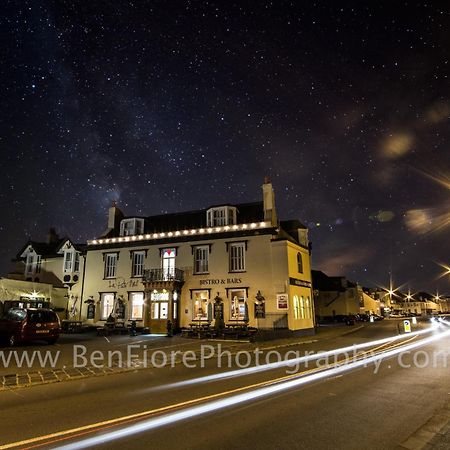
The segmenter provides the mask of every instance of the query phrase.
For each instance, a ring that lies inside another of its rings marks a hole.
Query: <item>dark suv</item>
[[[0,320],[0,338],[6,339],[9,345],[13,346],[21,342],[34,341],[38,340],[47,342],[53,345],[59,337],[60,331],[60,323],[59,318],[53,310],[41,308],[30,308],[26,309],[16,308],[10,308]]]

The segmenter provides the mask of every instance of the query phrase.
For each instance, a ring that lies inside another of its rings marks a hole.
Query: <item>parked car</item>
[[[379,321],[384,319],[384,317],[380,315],[376,314],[372,314],[372,318],[373,317],[375,321]]]
[[[21,342],[38,341],[45,341],[50,344],[54,344],[60,336],[60,323],[59,318],[53,310],[41,308],[29,308],[25,309],[19,308],[10,308],[0,320],[0,338],[6,341],[11,347]]]
[[[358,313],[358,321],[365,322],[369,322],[370,318],[370,316],[369,315],[364,313],[360,313],[359,315]]]

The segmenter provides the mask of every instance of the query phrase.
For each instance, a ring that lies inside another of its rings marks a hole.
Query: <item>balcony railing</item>
[[[184,271],[180,269],[176,268],[172,269],[165,269],[160,268],[156,269],[145,269],[143,275],[143,283],[162,282],[184,282]]]

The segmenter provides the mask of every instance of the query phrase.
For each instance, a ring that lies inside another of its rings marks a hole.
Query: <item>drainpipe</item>
[[[80,298],[80,304],[79,321],[81,321],[81,316],[83,301],[84,285],[85,281],[85,277],[86,265],[87,255],[83,255],[84,261],[83,267],[82,284]]]

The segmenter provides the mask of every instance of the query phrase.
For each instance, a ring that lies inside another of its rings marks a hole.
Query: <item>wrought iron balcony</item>
[[[184,271],[180,269],[176,268],[172,269],[165,269],[160,268],[156,269],[145,269],[143,275],[143,280],[142,278],[143,283],[152,283],[171,282],[175,282],[184,283]]]

